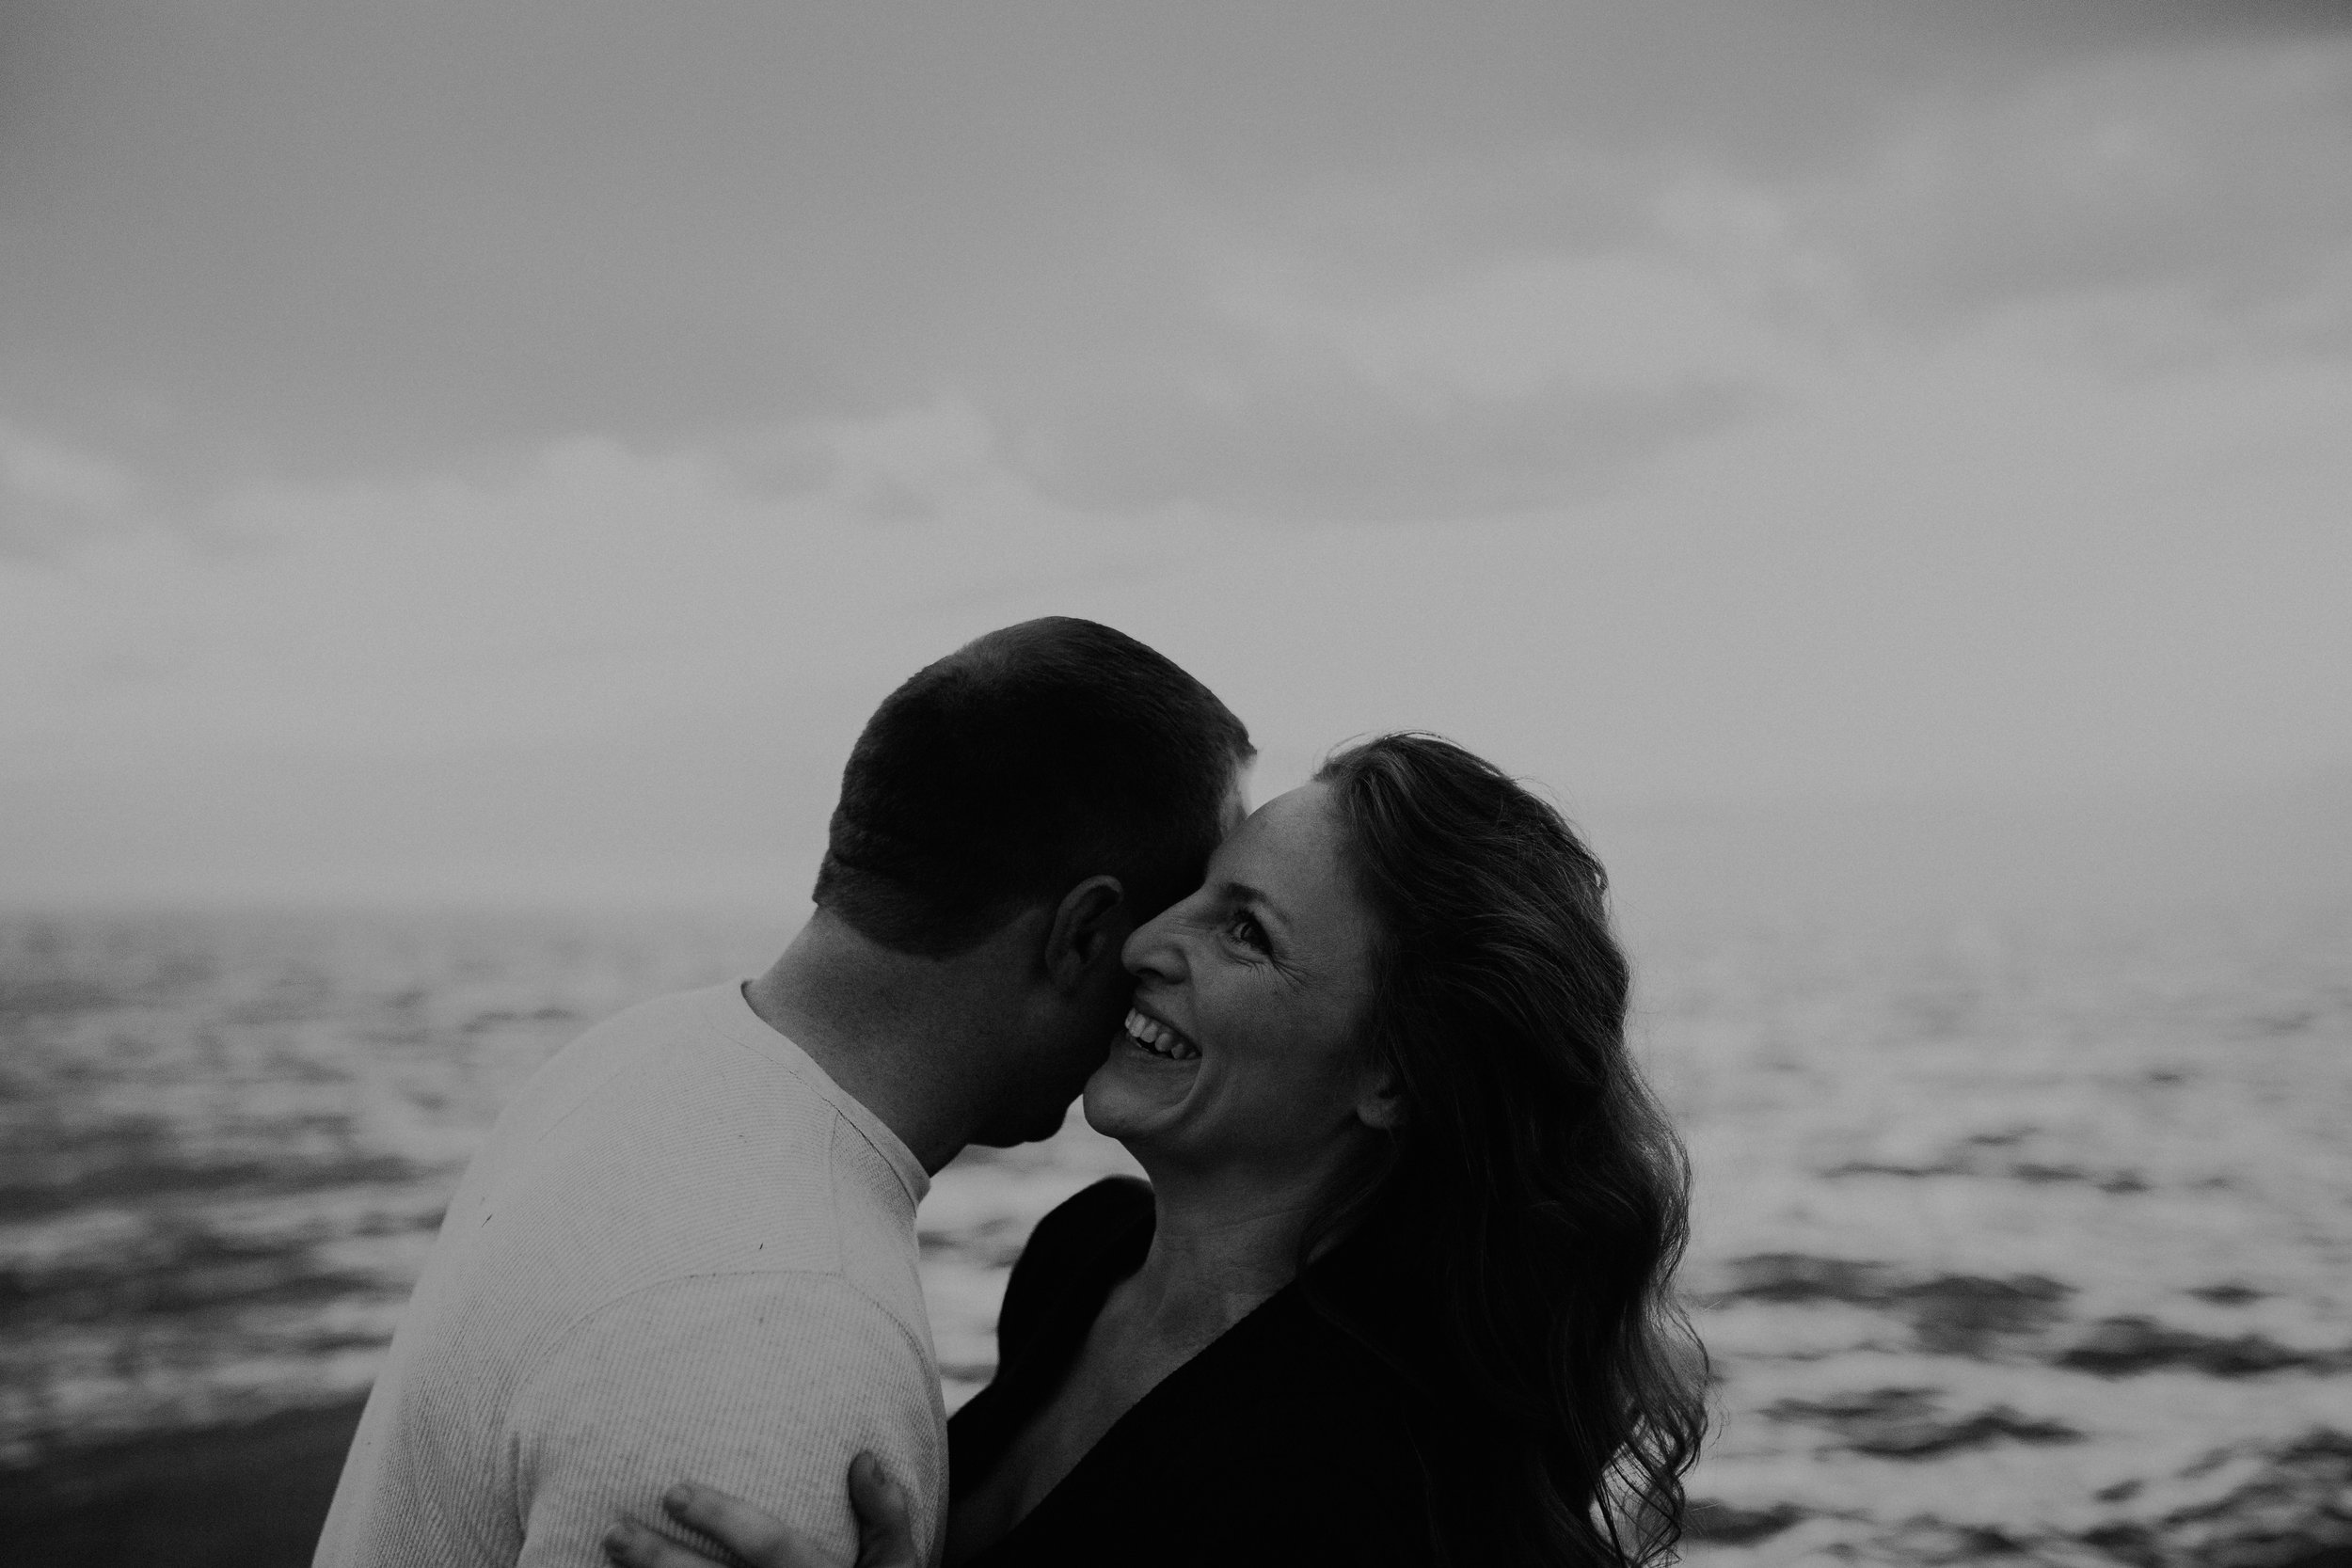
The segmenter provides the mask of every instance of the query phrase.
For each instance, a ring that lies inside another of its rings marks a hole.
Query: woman
[[[1152,1180],[1099,1182],[1041,1220],[1008,1284],[995,1380],[951,1420],[949,1568],[1069,1563],[1650,1563],[1670,1554],[1701,1432],[1703,1357],[1667,1291],[1685,1234],[1687,1179],[1679,1147],[1624,1049],[1627,965],[1607,927],[1603,872],[1557,812],[1485,762],[1442,739],[1389,735],[1335,753],[1310,784],[1267,803],[1225,842],[1199,891],[1135,933],[1124,957],[1137,982],[1133,1013],[1084,1095],[1089,1122],[1126,1144]],[[766,1515],[704,1491],[672,1508],[762,1568],[801,1561]],[[907,1556],[886,1485],[867,1464],[852,1475],[872,1563]],[[615,1532],[612,1555],[632,1568],[701,1561],[633,1527]]]

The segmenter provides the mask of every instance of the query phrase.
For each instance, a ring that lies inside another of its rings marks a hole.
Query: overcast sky
[[[2352,5],[2248,0],[1649,0],[1644,4],[732,5],[18,0],[0,36],[0,900],[246,891],[560,895],[585,886],[752,889],[802,878],[856,725],[897,679],[982,629],[1044,612],[1096,616],[1162,647],[1225,695],[1267,748],[1261,795],[1348,734],[1409,725],[1451,732],[1607,820],[1696,806],[1972,800],[2069,808],[2172,793],[2352,800]]]

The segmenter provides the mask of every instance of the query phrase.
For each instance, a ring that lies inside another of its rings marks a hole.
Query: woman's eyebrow
[[[1262,890],[1248,884],[1228,880],[1220,884],[1219,891],[1231,901],[1250,904],[1271,918],[1274,924],[1287,928],[1288,922],[1279,905]]]

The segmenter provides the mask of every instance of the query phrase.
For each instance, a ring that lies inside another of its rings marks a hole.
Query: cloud
[[[200,8],[89,0],[11,8],[0,133],[0,286],[19,325],[0,372],[0,415],[217,487],[257,475],[396,475],[593,430],[660,445],[737,425],[878,417],[950,391],[1009,428],[1137,371],[1111,398],[1151,405],[1165,350],[1217,329],[1219,302],[1152,248],[1164,235],[1137,191],[1179,189],[1277,245],[1354,243],[1373,269],[1434,268],[1415,288],[1518,255],[1582,257],[1624,240],[1659,185],[1698,179],[1788,210],[1891,310],[1957,308],[2056,283],[2169,266],[2301,277],[2342,232],[2343,8],[2323,5],[1661,0],[1657,5],[1502,4],[1466,15],[1404,3],[1109,8],[1054,3],[819,11],[713,2],[686,19],[613,0],[504,0],[434,13],[239,0]],[[1344,208],[1353,190],[1361,222],[1308,233],[1286,211]],[[2137,163],[2099,151],[2117,116],[2147,138]],[[1546,161],[1603,170],[1583,182],[1543,175]]]
[[[1183,502],[1302,517],[1419,518],[1587,500],[1784,397],[1944,342],[1985,341],[2124,377],[2227,357],[2340,356],[2352,349],[2352,29],[2328,30],[2310,8],[2259,7],[2237,26],[2204,26],[2169,10],[2135,34],[2119,9],[2058,27],[2049,60],[2020,58],[2017,36],[1990,36],[1849,122],[1868,130],[1846,148],[1776,159],[1703,141],[1532,138],[1473,156],[1429,155],[1379,168],[1158,193],[1163,254],[1186,260],[1165,287],[1180,322],[1112,338],[1098,365],[1002,399],[979,393],[1041,485],[1075,504],[1124,509]]]
[[[987,627],[1053,611],[1103,618],[1164,649],[1235,704],[1274,755],[1266,787],[1344,734],[1429,724],[1564,787],[1728,794],[2013,789],[2242,777],[2346,751],[2344,489],[2352,366],[2237,365],[2112,384],[2082,364],[2043,364],[1979,338],[1804,383],[1589,502],[1451,526],[1404,522],[1265,527],[1263,495],[1285,483],[1326,498],[1331,469],[1256,474],[1253,504],[1090,514],[1040,497],[1014,467],[1021,437],[958,398],[912,404],[868,421],[801,421],[668,448],[596,435],[550,442],[509,463],[394,481],[274,482],[239,487],[198,520],[271,538],[272,549],[204,556],[153,529],[113,536],[39,570],[0,564],[0,787],[25,810],[0,817],[0,860],[68,885],[80,872],[143,878],[163,823],[191,846],[190,886],[237,862],[294,880],[333,872],[368,888],[388,858],[466,877],[565,886],[601,855],[651,860],[822,818],[821,783],[881,693],[915,667]],[[925,497],[921,521],[875,517],[872,488],[888,481]],[[1532,484],[1559,483],[1550,447]]]
[[[2345,42],[2294,51],[2207,51],[2110,63],[1989,96],[1922,105],[1906,125],[1836,178],[1802,182],[1784,198],[1826,246],[1844,256],[1878,308],[1895,320],[1952,318],[2027,298],[2178,285],[2217,314],[2249,313],[2325,286],[2352,250],[2352,38]]]
[[[1275,518],[1387,520],[1463,516],[1561,502],[1599,493],[1673,444],[1715,431],[1750,409],[1761,393],[1737,336],[1704,341],[1676,307],[1674,285],[1628,265],[1614,289],[1584,289],[1608,263],[1469,276],[1416,297],[1344,302],[1304,289],[1223,300],[1219,325],[1183,361],[1136,367],[1028,425],[1012,446],[1042,488],[1076,506],[1128,511],[1190,504]]]
[[[1581,496],[1679,442],[1711,436],[1747,413],[1936,342],[2002,344],[2004,352],[2127,376],[2230,359],[2343,358],[2352,352],[2352,30],[2284,50],[2273,41],[2312,19],[2300,12],[2210,36],[2251,47],[2117,48],[1985,91],[1921,95],[1888,135],[1842,162],[1781,178],[1704,159],[1608,158],[1563,148],[1440,190],[1417,178],[1395,204],[1398,224],[1482,236],[1480,246],[1394,245],[1412,270],[1363,285],[1364,261],[1327,245],[1324,289],[1261,290],[1239,313],[1272,341],[1321,343],[1366,384],[1364,395],[1329,402],[1343,419],[1375,391],[1424,415],[1442,437],[1398,416],[1363,421],[1378,448],[1432,481],[1423,495],[1386,486],[1397,511]],[[1586,425],[1529,403],[1570,388],[1592,399]],[[1548,466],[1512,435],[1547,424],[1565,435]],[[1499,434],[1491,444],[1444,439],[1483,420]]]
[[[976,395],[1006,430],[1009,455],[1047,493],[1073,506],[1127,512],[1184,505],[1304,520],[1453,517],[1585,499],[1606,492],[1661,455],[1744,417],[1820,354],[1786,295],[1810,288],[1807,261],[1741,193],[1655,159],[1619,160],[1553,147],[1481,172],[1414,168],[1396,178],[1302,186],[1241,204],[1200,191],[1153,190],[1150,221],[1180,325],[1129,333],[1060,381],[982,387]]]
[[[928,404],[901,409],[868,420],[818,420],[804,427],[806,437],[819,443],[831,456],[830,482],[825,491],[845,513],[884,522],[914,522],[937,518],[949,509],[988,501],[1015,507],[1034,499],[1003,467],[996,431],[977,410],[959,398],[942,397]]]
[[[252,481],[193,508],[154,501],[115,532],[81,538],[33,571],[0,561],[0,721],[13,729],[0,752],[62,762],[96,736],[135,754],[296,743],[372,750],[569,736],[620,714],[752,703],[783,673],[838,666],[888,642],[894,618],[930,619],[926,602],[1069,563],[1048,539],[1073,525],[997,459],[994,433],[968,407],[943,399],[866,420],[793,421],[706,443],[654,446],[595,434],[564,437],[501,460],[395,480]],[[188,539],[245,539],[250,548],[190,550]],[[96,472],[56,464],[56,474],[99,490]]]
[[[1343,302],[1293,287],[1235,288],[1219,302],[1221,313],[1268,344],[1296,344],[1328,353],[1366,383],[1403,402],[1438,408],[1462,401],[1516,402],[1564,389],[1592,398],[1667,396],[1692,386],[1747,382],[1775,368],[1785,345],[1707,277],[1677,257],[1619,252],[1505,258],[1466,270],[1440,286],[1402,298]]]
[[[2259,770],[2344,751],[2345,409],[2352,408],[2352,39],[2340,6],[2161,0],[1511,0],[1451,10],[1408,0],[782,8],[752,1],[498,0],[425,11],[285,0],[30,0],[0,21],[0,778],[40,782],[51,822],[119,787],[66,842],[137,869],[135,824],[244,820],[265,849],[283,803],[317,795],[286,864],[343,828],[332,796],[391,773],[420,847],[445,812],[453,858],[495,861],[513,818],[641,747],[649,800],[748,724],[832,760],[890,682],[986,626],[1052,610],[1099,615],[1163,647],[1232,698],[1278,757],[1304,761],[1347,732],[1433,722],[1544,776],[1635,791],[2001,787]],[[757,826],[757,782],[685,809]],[[340,759],[246,799],[238,782],[297,757]],[[603,832],[586,815],[539,847],[559,863]],[[165,809],[199,774],[212,801]]]
[[[1914,7],[1914,18],[1926,26],[1990,43],[1999,40],[2038,48],[2102,54],[2157,51],[2212,42],[2298,40],[2342,37],[2352,32],[2352,11],[2340,0],[2074,0],[2055,7],[2042,0],[1983,0],[1963,8],[1929,2]]]
[[[0,558],[47,562],[91,539],[134,526],[132,512],[139,488],[130,472],[102,456],[38,436],[0,420]]]
[[[1135,387],[1067,415],[1052,434],[1034,433],[1027,444],[1031,471],[1047,492],[1073,505],[1134,513],[1195,506],[1277,521],[1446,519],[1556,504],[1591,496],[1673,443],[1720,429],[1749,409],[1749,400],[1735,388],[1704,387],[1602,400],[1571,392],[1433,406],[1383,394],[1359,377],[1303,374],[1280,384],[1259,378],[1239,399],[1172,380]]]

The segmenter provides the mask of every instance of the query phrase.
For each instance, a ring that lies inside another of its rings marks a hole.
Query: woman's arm
[[[682,1482],[664,1495],[663,1510],[678,1523],[711,1537],[751,1568],[818,1568],[821,1560],[807,1540],[774,1515],[725,1492]],[[850,1465],[848,1487],[859,1525],[860,1544],[855,1568],[920,1568],[908,1498],[902,1487],[883,1475],[880,1463],[869,1453],[860,1453]],[[624,1520],[609,1530],[602,1543],[608,1558],[621,1568],[729,1568],[724,1561],[677,1543],[635,1521]]]

